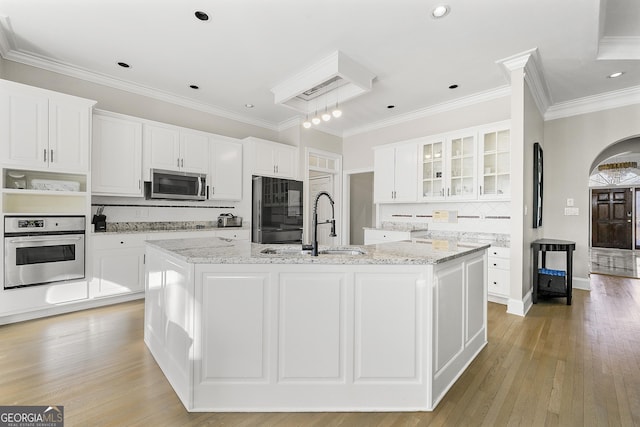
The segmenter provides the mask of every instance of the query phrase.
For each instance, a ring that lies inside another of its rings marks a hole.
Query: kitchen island
[[[487,342],[487,245],[458,243],[439,251],[430,241],[407,241],[357,247],[321,248],[319,257],[312,257],[298,246],[266,245],[222,239],[198,238],[147,242],[146,257],[145,343],[188,411],[431,411]]]

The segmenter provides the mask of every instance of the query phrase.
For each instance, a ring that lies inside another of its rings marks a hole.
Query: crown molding
[[[581,98],[556,104],[550,107],[543,116],[545,121],[568,117],[631,105],[640,104],[640,85],[634,87]]]
[[[528,50],[497,61],[495,62],[500,65],[508,81],[511,82],[511,72],[518,69],[524,69],[524,78],[528,85],[537,107],[541,115],[544,115],[552,102],[548,85],[544,76],[544,72],[537,48]]]
[[[64,75],[140,95],[204,112],[243,123],[277,131],[279,126],[269,121],[253,119],[212,105],[199,102],[167,92],[107,76],[61,62],[52,61],[38,56],[17,51],[12,48],[11,32],[6,30],[9,21],[0,15],[0,55],[5,59]]]
[[[597,60],[636,60],[640,59],[640,36],[608,36],[600,39],[598,46]]]
[[[500,98],[506,97],[511,95],[511,90],[510,86],[505,86],[491,90],[478,93],[451,101],[424,108],[373,123],[367,125],[346,130],[341,137],[348,137],[367,132],[395,125],[449,111]]]

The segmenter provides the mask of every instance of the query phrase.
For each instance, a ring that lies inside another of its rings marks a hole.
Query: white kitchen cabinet
[[[91,109],[96,102],[72,96],[2,80],[0,80],[0,127],[2,163],[36,169],[44,169],[62,172],[88,172],[89,154]]]
[[[454,199],[473,199],[477,198],[476,183],[477,160],[476,153],[476,132],[467,132],[467,133],[450,137],[447,141],[448,160],[447,167],[448,172],[447,177],[447,198]]]
[[[99,195],[142,197],[143,193],[142,182],[142,123],[132,119],[96,113],[93,118],[92,165],[91,173],[92,177],[92,194]]]
[[[243,149],[241,142],[233,139],[220,136],[213,136],[211,139],[210,151],[209,196],[209,200],[242,200]]]
[[[426,230],[389,230],[365,228],[364,233],[364,245],[399,241],[422,237],[426,232]]]
[[[144,292],[144,274],[145,234],[102,234],[92,234],[93,248],[92,254],[93,264],[93,275],[90,285],[90,297],[94,298],[139,292]]]
[[[156,123],[145,123],[143,129],[143,176],[145,181],[150,180],[150,169],[161,169],[175,171],[201,173],[207,174],[209,170],[209,138],[207,133]]]
[[[479,134],[479,167],[478,169],[480,178],[479,199],[495,200],[506,199],[510,198],[510,130],[508,124],[502,124],[492,128],[481,130]]]
[[[420,164],[418,180],[422,183],[419,198],[424,201],[445,200],[453,201],[458,200],[470,200],[477,199],[478,192],[476,188],[477,176],[477,130],[473,129],[464,132],[432,137],[419,144]]]
[[[445,177],[446,177],[445,160],[445,138],[437,138],[421,144],[419,151],[421,156],[421,175],[419,179],[422,184],[421,192],[422,198],[431,200],[442,199],[446,196],[445,190],[446,186]]]
[[[251,164],[252,168],[251,173],[254,175],[279,177],[292,179],[296,179],[297,175],[297,163],[298,151],[296,147],[252,137],[244,138],[251,145]]]
[[[505,304],[508,302],[510,289],[510,248],[491,246],[488,251],[488,292],[490,301]]]
[[[417,146],[414,142],[408,144],[376,148],[374,154],[374,203],[405,202],[416,202],[417,190]]]

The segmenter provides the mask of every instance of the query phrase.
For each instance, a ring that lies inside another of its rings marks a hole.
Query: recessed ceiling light
[[[613,73],[607,76],[609,78],[616,78],[621,76],[625,73],[623,72],[617,72]]]
[[[194,84],[193,84],[189,86],[190,88],[195,89],[199,89],[199,86],[198,86]]]
[[[118,62],[117,64],[122,67],[125,68],[130,68],[130,65],[124,62]]]
[[[246,108],[254,108],[254,104],[248,103],[244,105]]]
[[[439,5],[432,10],[431,14],[433,18],[438,19],[443,17],[447,15],[450,11],[450,7],[447,5]]]
[[[385,108],[391,109],[395,108],[395,105],[387,105],[387,107]]]
[[[197,11],[194,13],[196,18],[202,21],[208,21],[209,19],[209,18],[208,14],[202,11]]]
[[[458,85],[457,84],[453,84],[448,87],[450,89],[454,89],[458,88]]]

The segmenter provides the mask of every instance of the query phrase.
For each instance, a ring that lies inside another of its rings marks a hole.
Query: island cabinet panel
[[[463,265],[459,264],[441,271],[438,276],[434,289],[434,371],[435,375],[457,354],[463,349],[464,341],[464,296]]]
[[[145,318],[144,341],[149,348],[164,348],[163,352],[153,352],[154,357],[178,396],[183,402],[190,401],[191,397],[193,348],[193,330],[194,308],[193,300],[194,290],[193,272],[194,266],[174,258],[158,254],[153,255],[153,251],[147,252],[146,275]]]
[[[311,382],[344,380],[344,360],[341,353],[345,331],[345,274],[319,273],[311,276],[297,273],[284,273],[280,275],[279,298],[280,311],[279,320],[279,382],[300,381]]]
[[[330,258],[263,258],[259,247],[241,242],[225,242],[225,246],[212,248],[212,254],[248,250],[244,258],[207,258],[207,262],[189,262],[168,247],[167,241],[147,242],[145,321],[145,342],[188,411],[431,411],[486,343],[486,248],[441,262],[416,264],[370,263],[326,263]],[[406,243],[386,243],[392,247],[405,248]]]
[[[200,334],[203,343],[201,354],[203,362],[200,382],[223,380],[254,381],[262,382],[266,380],[266,368],[268,336],[266,336],[266,308],[265,299],[270,276],[262,274],[208,274],[202,275],[202,306],[209,308],[202,311],[202,327]]]
[[[418,380],[418,348],[415,338],[424,332],[418,314],[420,300],[417,284],[424,282],[422,274],[410,273],[381,274],[356,274],[355,283],[355,382],[377,380],[414,381]]]
[[[437,403],[481,350],[487,342],[487,258],[486,253],[482,257],[468,255],[453,263],[440,264],[435,270],[433,284],[433,330],[432,401]]]

